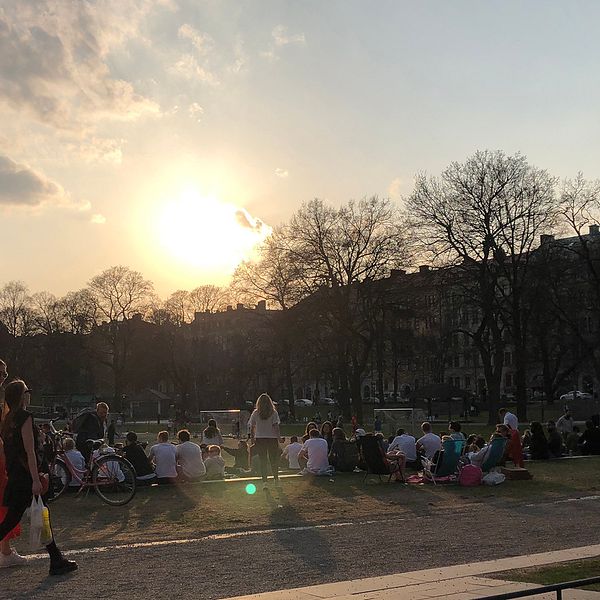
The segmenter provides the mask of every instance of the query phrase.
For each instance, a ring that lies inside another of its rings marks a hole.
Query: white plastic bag
[[[30,549],[35,550],[42,546],[43,514],[44,505],[40,496],[34,496],[30,508]]]
[[[482,481],[484,484],[492,486],[500,484],[504,482],[506,478],[504,474],[497,472],[492,471],[483,476]]]
[[[49,512],[47,507],[43,503],[41,496],[34,496],[29,510],[30,516],[30,549],[35,550],[46,545],[52,541],[52,532],[50,524]]]

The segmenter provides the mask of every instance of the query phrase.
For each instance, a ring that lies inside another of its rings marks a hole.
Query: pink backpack
[[[460,472],[458,481],[459,485],[468,487],[481,485],[482,481],[482,476],[483,474],[481,468],[475,465],[471,464],[466,464]]]

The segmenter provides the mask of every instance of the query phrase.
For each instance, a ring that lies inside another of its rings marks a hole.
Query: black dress
[[[33,415],[24,409],[18,409],[15,413],[11,424],[7,431],[3,434],[4,449],[6,460],[7,483],[4,495],[4,506],[18,510],[30,505],[32,498],[32,479],[30,474],[21,430],[24,423],[30,418],[33,427],[34,445],[36,452],[36,458],[39,467],[39,439],[38,430],[33,421]]]

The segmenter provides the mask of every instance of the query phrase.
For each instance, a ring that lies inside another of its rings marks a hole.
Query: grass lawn
[[[526,481],[508,481],[496,487],[463,488],[456,485],[426,485],[378,484],[376,478],[365,485],[361,473],[339,474],[332,478],[298,478],[283,480],[282,491],[263,492],[260,483],[254,496],[245,492],[245,482],[228,481],[205,484],[139,488],[135,498],[125,507],[111,507],[104,504],[92,493],[83,497],[65,496],[50,506],[58,538],[72,547],[96,544],[193,537],[213,532],[270,527],[302,526],[308,524],[383,518],[409,519],[418,516],[426,516],[432,511],[446,510],[450,512],[459,507],[489,505],[531,502],[542,503],[568,497],[591,495],[600,493],[600,457],[529,464],[534,480]]]
[[[546,585],[593,577],[600,576],[600,559],[596,558],[586,560],[567,562],[502,572],[489,575],[485,575],[491,578],[512,581],[531,583],[536,583],[542,585]],[[589,586],[580,589],[600,591],[600,584]]]

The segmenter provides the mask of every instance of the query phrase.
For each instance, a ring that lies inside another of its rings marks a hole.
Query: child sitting
[[[284,448],[283,453],[283,457],[287,460],[288,464],[288,468],[292,470],[300,470],[300,466],[298,460],[298,456],[303,445],[299,443],[297,436],[292,436],[290,439],[290,444]]]
[[[235,457],[235,461],[232,470],[236,471],[247,470],[249,469],[249,454],[248,445],[246,441],[240,440],[238,443],[238,449],[232,449],[225,446],[222,447],[222,450]]]
[[[209,480],[223,479],[225,470],[225,462],[221,455],[221,448],[217,445],[208,445],[208,456],[205,461],[206,473],[206,479]]]
[[[73,472],[69,486],[70,487],[76,488],[80,487],[80,478],[82,477],[85,470],[85,459],[81,452],[75,449],[75,441],[71,438],[66,438],[63,443],[63,447],[65,451],[65,456],[71,464],[74,470],[74,475]]]

